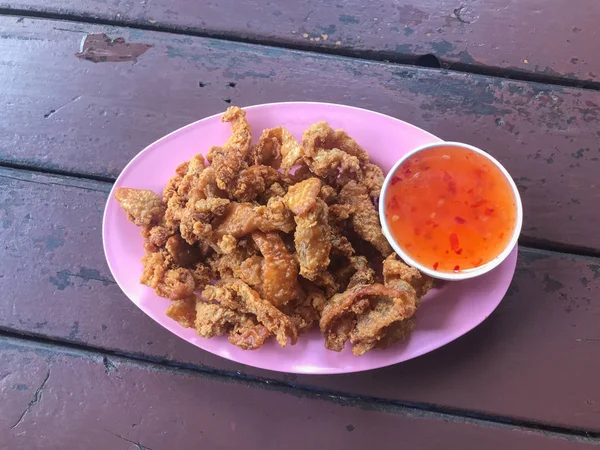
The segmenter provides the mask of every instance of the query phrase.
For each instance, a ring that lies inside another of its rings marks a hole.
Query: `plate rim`
[[[110,191],[105,204],[102,220],[102,239],[104,255],[111,275],[124,295],[147,316],[178,339],[216,356],[239,364],[273,372],[309,375],[333,375],[364,372],[396,365],[416,358],[442,348],[480,326],[497,308],[504,298],[510,286],[509,282],[499,300],[485,317],[473,327],[450,338],[440,345],[432,344],[414,353],[409,357],[393,362],[382,361],[365,368],[349,369],[330,367],[317,371],[298,370],[293,368],[286,370],[275,368],[258,363],[249,363],[245,361],[241,361],[233,354],[227,357],[206,348],[201,347],[195,343],[178,335],[143,309],[141,305],[133,301],[118,281],[108,256],[107,245],[107,235],[106,231],[109,206],[120,181],[130,167],[145,153],[174,135],[196,126],[202,122],[221,117],[225,111],[202,118],[182,126],[172,131],[147,145],[134,156],[121,170]],[[311,101],[285,101],[256,104],[248,106],[239,106],[245,111],[255,110],[269,107],[286,105],[290,106],[299,105],[325,106],[359,111],[379,116],[396,121],[416,130],[420,133],[429,135],[435,143],[444,141],[434,134],[415,125],[387,114],[360,107],[335,103]],[[518,242],[504,262],[505,264],[515,254],[513,267],[510,268],[512,281],[515,273],[518,253]]]

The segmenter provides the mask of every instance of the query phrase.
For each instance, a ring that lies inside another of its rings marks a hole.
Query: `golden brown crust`
[[[158,225],[165,212],[165,204],[159,196],[150,190],[142,190],[127,188],[118,188],[115,192],[115,198],[120,205],[126,212],[129,220],[138,226],[143,226]]]
[[[231,136],[227,141],[211,148],[205,158],[201,153],[179,165],[160,196],[150,191],[120,188],[114,194],[132,222],[141,227],[145,251],[141,282],[171,301],[166,314],[184,327],[194,327],[199,335],[208,338],[224,335],[234,345],[247,351],[259,348],[272,337],[282,346],[295,343],[300,333],[319,323],[327,349],[340,351],[349,340],[354,354],[360,355],[375,348],[385,348],[407,337],[414,327],[413,315],[422,298],[433,286],[433,281],[398,259],[383,236],[374,202],[379,195],[384,178],[381,169],[370,161],[364,149],[343,130],[334,130],[325,122],[315,123],[304,132],[301,144],[287,129],[280,127],[265,130],[253,146],[251,130],[243,110],[237,107],[229,107],[222,120],[230,124]]]
[[[311,209],[315,207],[317,199],[321,191],[322,183],[319,178],[314,177],[302,181],[290,186],[283,200],[288,208],[296,215],[304,215]]]
[[[241,280],[236,279],[220,280],[215,285],[207,286],[201,294],[207,301],[215,303],[243,314],[251,314],[256,317],[258,322],[266,327],[270,332],[274,334],[278,343],[283,347],[287,346],[288,338],[294,345],[298,338],[298,331],[292,320],[275,307],[269,302],[260,297],[258,293]]]

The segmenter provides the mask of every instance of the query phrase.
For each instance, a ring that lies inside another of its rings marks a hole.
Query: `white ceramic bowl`
[[[379,215],[383,233],[396,253],[408,264],[435,278],[446,280],[462,280],[476,277],[485,274],[499,265],[511,252],[517,243],[522,227],[523,214],[522,205],[519,192],[512,178],[505,168],[494,158],[482,150],[470,145],[456,142],[437,142],[439,143],[428,144],[411,150],[400,158],[386,176],[381,192],[379,204]],[[501,253],[492,260],[483,265],[467,271],[453,273],[438,271],[423,265],[409,256],[394,238],[388,225],[385,210],[387,190],[392,178],[399,167],[408,159],[416,153],[438,147],[456,147],[468,150],[482,155],[498,167],[511,187],[515,200],[517,210],[515,227],[510,240]]]

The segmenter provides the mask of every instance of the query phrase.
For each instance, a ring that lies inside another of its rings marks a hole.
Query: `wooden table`
[[[594,0],[581,0],[576,6],[560,0],[362,1],[177,0],[0,0],[0,430],[0,449],[367,449],[582,449],[600,445],[600,59],[597,55],[599,4]],[[486,322],[456,342],[416,360],[373,372],[338,376],[295,376],[253,369],[207,354],[163,330],[125,298],[109,274],[101,244],[101,215],[111,184],[129,159],[150,142],[187,123],[223,110],[230,104],[246,105],[287,100],[310,100],[342,103],[376,110],[413,123],[445,139],[462,141],[490,150],[512,173],[522,194],[525,213],[517,273],[505,300]],[[103,33],[115,40],[103,55],[80,47]]]

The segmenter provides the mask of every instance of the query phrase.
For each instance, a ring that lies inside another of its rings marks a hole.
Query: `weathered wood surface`
[[[0,40],[0,105],[0,162],[45,168],[104,177],[116,177],[130,158],[155,139],[190,122],[224,110],[230,104],[246,105],[287,100],[310,100],[342,103],[374,109],[413,123],[445,139],[466,142],[488,150],[507,166],[521,189],[525,211],[523,238],[600,252],[600,237],[596,225],[596,206],[600,201],[597,175],[600,171],[600,92],[510,81],[496,78],[437,71],[189,37],[178,37],[171,34],[28,19],[16,23],[16,19],[3,17],[0,22],[4,34]],[[135,61],[94,63],[75,57],[83,37],[92,32],[107,32],[112,38],[124,37],[126,41],[153,45]]]
[[[600,360],[598,356],[600,341],[600,263],[598,259],[569,256],[530,250],[520,251],[518,268],[511,289],[495,313],[479,327],[453,344],[407,363],[363,374],[324,377],[283,375],[241,366],[209,354],[171,335],[137,309],[121,292],[111,279],[103,254],[101,240],[101,218],[109,184],[2,169],[0,179],[0,258],[2,265],[0,280],[0,329],[42,336],[104,349],[234,372],[349,393],[415,403],[424,403],[561,426],[600,431],[600,392],[597,388]]]
[[[494,68],[511,69],[530,74],[600,82],[600,62],[596,56],[597,24],[600,19],[600,9],[594,0],[579,1],[577,7],[560,0],[528,0],[524,1],[474,0],[459,2],[433,0],[409,1],[378,0],[367,3],[359,0],[328,2],[313,0],[301,2],[273,2],[269,0],[238,1],[234,0],[207,1],[181,0],[177,1],[69,0],[12,0],[0,2],[1,7],[81,16],[149,27],[164,27],[194,33],[324,50],[350,52],[370,58],[405,59],[431,53],[450,66],[472,65],[485,70]]]
[[[324,400],[293,392],[285,393],[229,382],[225,377],[205,377],[185,371],[175,371],[150,364],[142,364],[119,358],[105,358],[98,354],[32,344],[0,338],[0,450],[25,450],[36,449],[57,450],[83,448],[91,450],[176,449],[285,449],[328,448],[361,449],[375,445],[381,449],[396,449],[400,441],[405,448],[436,449],[442,447],[466,449],[516,449],[572,450],[597,448],[591,439],[571,439],[504,426],[486,426],[476,421],[466,422],[434,414],[415,414],[402,409],[380,410]]]

